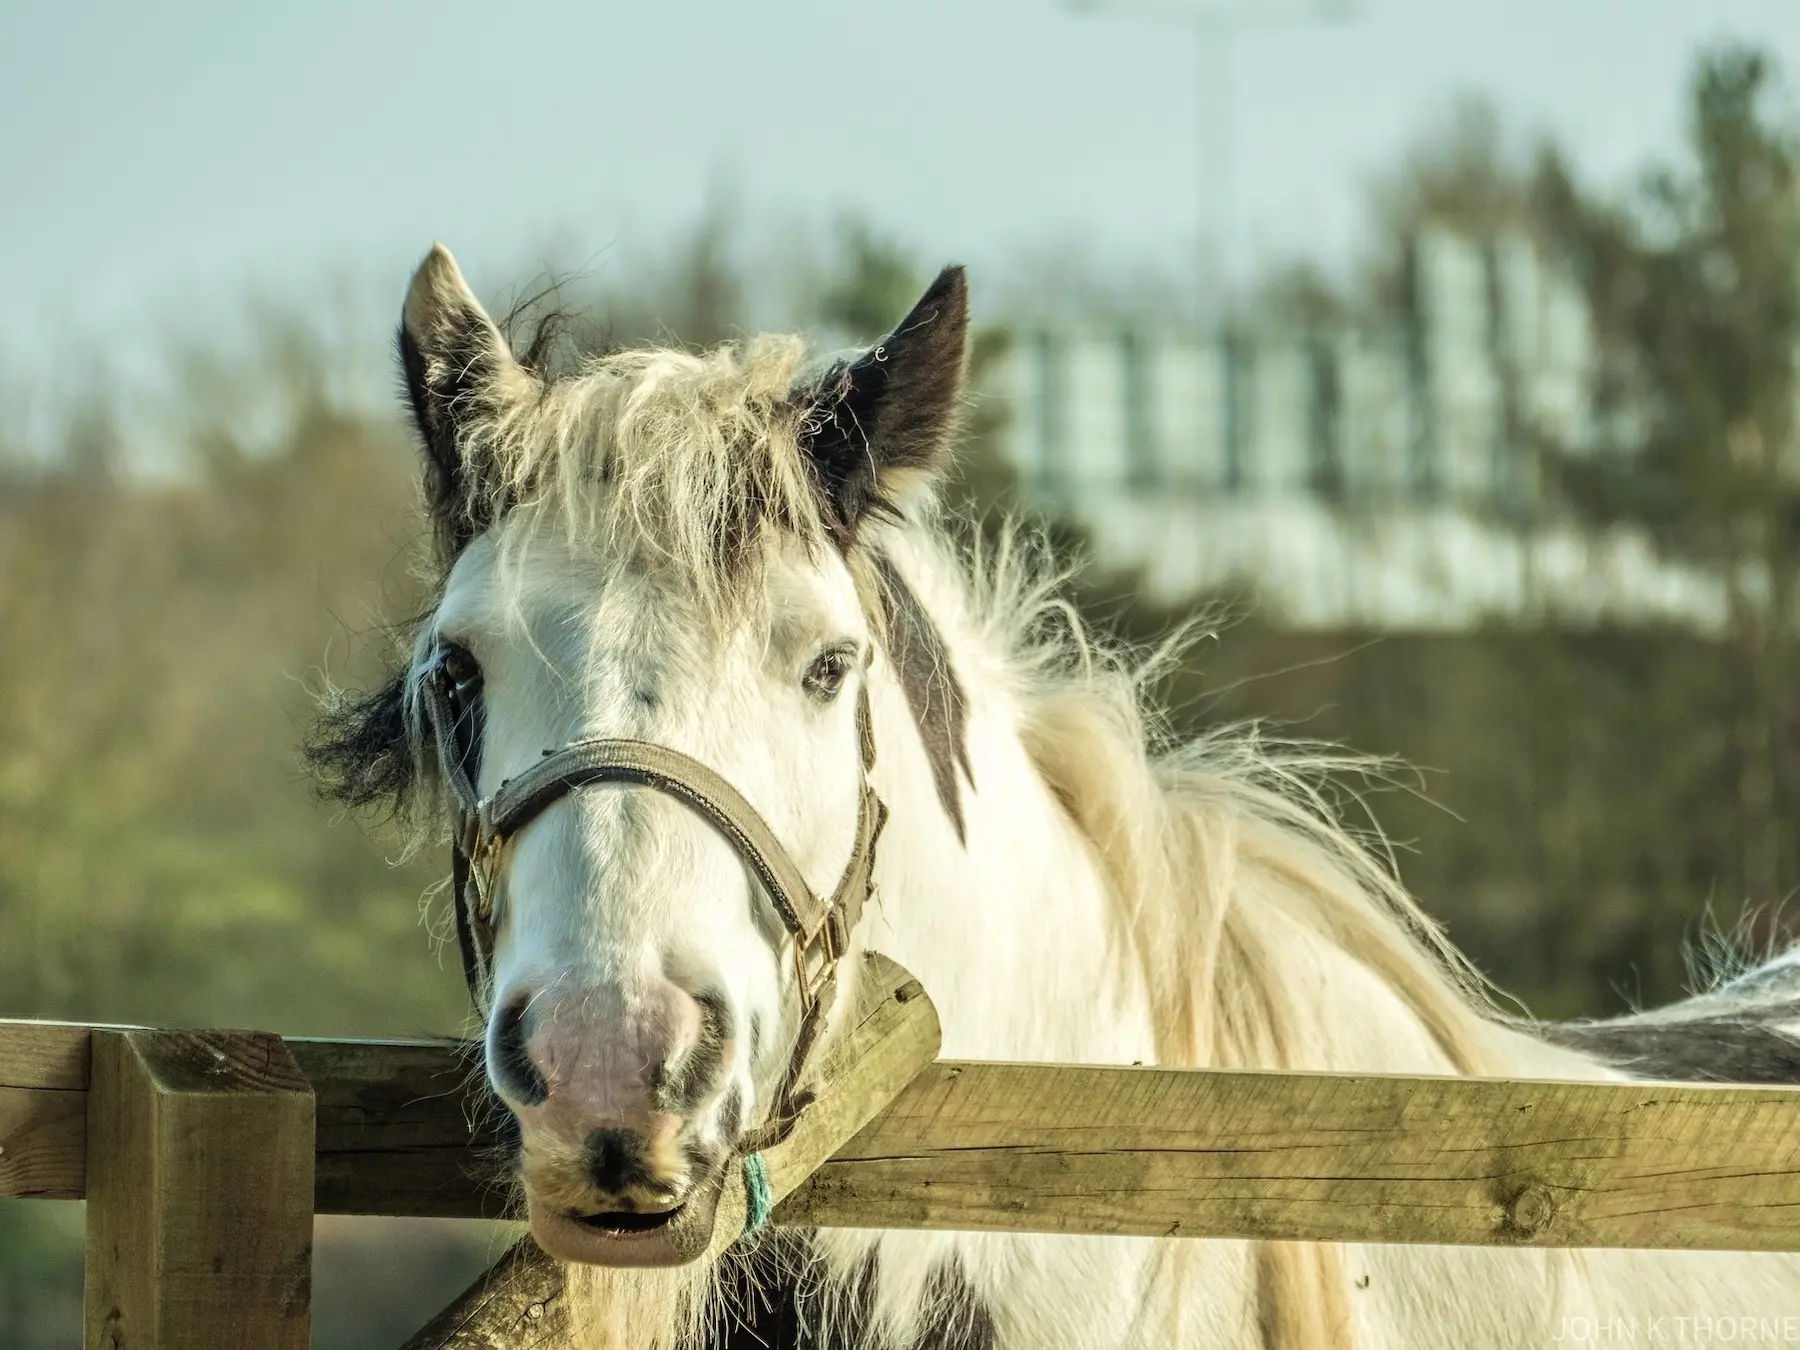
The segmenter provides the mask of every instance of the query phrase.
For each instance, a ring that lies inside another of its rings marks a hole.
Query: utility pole
[[[1203,317],[1210,302],[1223,310],[1235,281],[1235,145],[1233,73],[1234,40],[1246,30],[1298,23],[1343,22],[1362,13],[1362,0],[1267,0],[1195,0],[1065,0],[1070,9],[1084,15],[1106,15],[1186,26],[1191,31],[1196,54],[1198,121],[1198,304]]]

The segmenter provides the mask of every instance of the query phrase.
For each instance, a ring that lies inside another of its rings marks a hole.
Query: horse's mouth
[[[725,1173],[722,1168],[701,1181],[683,1202],[667,1210],[646,1212],[618,1211],[574,1213],[544,1205],[528,1195],[528,1209],[533,1237],[544,1251],[559,1260],[614,1267],[680,1266],[700,1258],[711,1245]]]
[[[588,1214],[570,1213],[569,1218],[594,1232],[619,1237],[649,1233],[672,1224],[686,1207],[685,1203],[667,1210],[652,1212],[610,1211]]]

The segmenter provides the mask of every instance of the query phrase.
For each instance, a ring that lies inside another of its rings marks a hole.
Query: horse
[[[665,346],[612,351],[560,372],[518,352],[439,245],[410,283],[397,344],[421,448],[435,587],[390,680],[330,703],[309,752],[330,789],[350,804],[388,803],[425,839],[453,835],[461,947],[484,1017],[485,1081],[517,1125],[517,1178],[538,1244],[569,1267],[569,1296],[584,1344],[660,1349],[758,1344],[970,1350],[1022,1347],[1513,1347],[1558,1344],[1583,1327],[1678,1327],[1673,1318],[1800,1316],[1800,1257],[1775,1254],[1541,1250],[900,1231],[713,1233],[722,1178],[789,1106],[807,1044],[826,1043],[851,993],[848,956],[879,951],[917,975],[940,1011],[944,1054],[965,1058],[1580,1079],[1704,1076],[1730,1065],[1769,1082],[1800,1079],[1800,952],[1787,955],[1683,1010],[1551,1029],[1508,1015],[1365,838],[1336,818],[1321,784],[1333,757],[1239,729],[1162,745],[1139,664],[1083,627],[1024,536],[1007,531],[973,544],[950,528],[938,491],[964,404],[969,311],[964,271],[947,267],[887,337],[870,349],[814,358],[797,336],[763,335],[699,352]],[[862,865],[858,905],[839,906],[835,946],[793,916],[797,895],[840,896]],[[628,773],[620,745],[667,772]]]

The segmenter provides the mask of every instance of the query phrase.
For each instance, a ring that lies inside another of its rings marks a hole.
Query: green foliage
[[[815,305],[821,321],[863,343],[883,336],[923,293],[927,279],[913,257],[891,238],[878,233],[867,221],[852,217],[839,223],[837,244],[839,256],[833,273],[827,278]]]
[[[372,618],[415,603],[401,539],[411,532],[412,456],[395,423],[336,408],[319,396],[301,406],[274,445],[254,452],[213,429],[177,480],[145,481],[90,455],[8,466],[0,487],[0,745],[0,1012],[9,1015],[261,1026],[288,1032],[401,1032],[459,1028],[464,1004],[453,972],[439,968],[420,929],[420,900],[436,869],[391,867],[395,847],[331,819],[300,772],[295,747],[324,663],[335,656],[342,678],[363,679],[392,654]],[[357,651],[350,655],[339,615],[354,616]]]
[[[1196,647],[1160,686],[1180,734],[1224,721],[1261,720],[1270,734],[1339,743],[1392,760],[1393,768],[1368,780],[1340,784],[1340,807],[1351,824],[1375,823],[1394,842],[1398,874],[1479,966],[1539,1016],[1592,1015],[1677,999],[1692,983],[1686,949],[1725,942],[1747,956],[1766,948],[1777,928],[1775,912],[1746,913],[1741,896],[1725,888],[1738,856],[1732,742],[1735,690],[1716,643],[1674,631],[1492,629],[1461,634],[1291,633],[1245,622]],[[1129,635],[1146,644],[1166,632],[1173,618],[1116,601],[1099,603]]]
[[[1691,167],[1654,166],[1636,198],[1619,203],[1587,202],[1559,166],[1546,173],[1544,196],[1550,225],[1579,266],[1593,305],[1601,343],[1603,420],[1592,455],[1564,455],[1572,497],[1604,518],[1631,520],[1652,529],[1665,548],[1713,565],[1742,557],[1748,517],[1791,535],[1800,519],[1800,489],[1793,440],[1795,354],[1800,332],[1800,138],[1770,113],[1772,71],[1766,56],[1751,50],[1726,47],[1701,61],[1691,93]]]
[[[1724,874],[1732,888],[1767,906],[1780,900],[1800,870],[1800,849],[1789,825],[1800,805],[1791,681],[1800,589],[1800,442],[1796,438],[1796,366],[1800,356],[1800,131],[1775,113],[1776,77],[1769,57],[1754,49],[1727,45],[1702,57],[1691,84],[1689,165],[1652,167],[1636,197],[1617,204],[1587,200],[1560,166],[1548,165],[1539,192],[1549,230],[1577,262],[1593,308],[1600,347],[1600,421],[1594,445],[1549,447],[1567,500],[1598,522],[1627,522],[1647,530],[1665,553],[1687,561],[1718,582],[1726,597],[1725,655],[1732,680],[1735,824],[1742,841],[1735,865]]]
[[[13,1350],[56,1350],[80,1344],[81,1308],[81,1272],[84,1247],[83,1206],[75,1202],[49,1202],[0,1199],[0,1341]]]

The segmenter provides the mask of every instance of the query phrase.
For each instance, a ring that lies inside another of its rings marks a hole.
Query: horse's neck
[[[946,1056],[1104,1062],[1149,1061],[1155,1053],[1144,987],[1094,859],[1036,771],[1019,737],[1014,697],[993,679],[993,658],[953,615],[939,617],[955,674],[967,697],[966,749],[969,775],[960,782],[962,837],[937,797],[930,766],[903,692],[893,677],[878,679],[871,693],[879,748],[875,779],[892,812],[879,849],[875,908],[867,920],[867,943],[902,963],[922,981],[940,1011]],[[934,577],[916,577],[922,599],[931,604]]]
[[[889,729],[882,739],[883,780],[903,783],[881,843],[876,910],[870,920],[869,942],[916,973],[937,1004],[944,1028],[944,1054],[958,1057],[1122,1061],[1149,1059],[1153,1048],[1143,981],[1125,953],[1097,867],[1034,771],[999,699],[971,689],[968,750],[973,787],[963,784],[964,831],[961,839],[934,793],[931,776],[898,690],[877,696],[878,717]]]

